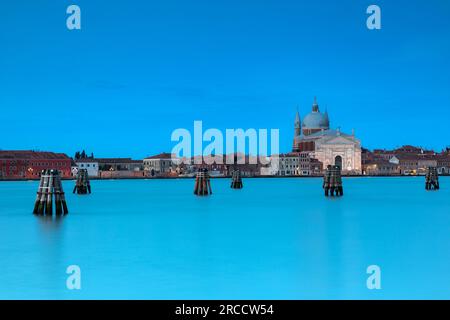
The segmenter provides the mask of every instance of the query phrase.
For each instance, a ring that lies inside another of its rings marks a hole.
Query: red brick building
[[[36,179],[40,177],[40,172],[44,169],[58,169],[61,173],[62,177],[71,177],[71,164],[72,160],[66,155],[62,153],[31,151],[27,151],[12,150],[10,151],[0,151],[0,179]]]

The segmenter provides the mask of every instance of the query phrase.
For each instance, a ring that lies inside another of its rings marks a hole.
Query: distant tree
[[[80,158],[80,153],[78,150],[75,154],[75,160],[79,160]]]
[[[86,158],[86,153],[84,149],[81,153],[81,158],[84,159]]]
[[[91,151],[91,155],[90,158],[93,159],[94,159],[94,155]]]

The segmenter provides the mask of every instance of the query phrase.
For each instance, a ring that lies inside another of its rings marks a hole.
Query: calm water
[[[437,192],[425,192],[423,177],[415,178],[353,178],[344,180],[345,196],[339,199],[327,199],[323,196],[320,179],[245,179],[243,190],[230,190],[228,179],[212,179],[213,196],[202,198],[192,195],[194,180],[92,181],[93,194],[88,196],[71,195],[74,181],[64,182],[70,214],[59,221],[44,220],[31,214],[38,182],[0,182],[0,298],[51,299],[107,298],[170,299],[252,299],[419,298],[450,299],[450,178],[441,178],[442,189]],[[82,274],[82,289],[76,292],[66,289],[66,267],[73,264],[80,265]],[[382,272],[382,290],[375,291],[366,289],[366,267],[372,264],[380,265]]]

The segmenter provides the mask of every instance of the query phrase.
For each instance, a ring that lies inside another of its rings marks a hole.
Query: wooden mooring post
[[[53,199],[55,206],[55,215],[67,214],[68,210],[62,185],[60,175],[58,170],[50,169],[42,170],[40,180],[39,186],[33,212],[34,214],[43,215],[53,215]]]
[[[91,188],[87,169],[80,169],[77,174],[75,188],[74,186],[73,193],[82,194],[86,194],[91,193]]]
[[[428,167],[427,172],[425,178],[426,182],[425,185],[425,189],[428,190],[439,190],[439,184],[437,168],[435,167]]]
[[[196,178],[194,192],[195,195],[203,196],[207,195],[212,194],[212,192],[208,170],[205,168],[200,168],[197,173]]]
[[[234,189],[242,189],[243,187],[242,179],[240,170],[238,169],[237,169],[233,171],[232,174],[231,188]]]
[[[325,196],[343,196],[343,189],[342,182],[341,171],[340,167],[335,165],[335,166],[328,165],[326,171],[324,175],[323,187],[325,191]]]

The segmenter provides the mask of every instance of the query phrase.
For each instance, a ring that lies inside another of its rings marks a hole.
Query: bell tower
[[[301,122],[299,112],[297,106],[297,110],[294,125],[294,131],[293,148],[293,152],[299,152],[299,141],[297,141],[297,139],[301,134]]]
[[[299,113],[298,108],[297,109],[294,125],[294,137],[299,136],[301,133],[301,122]]]

